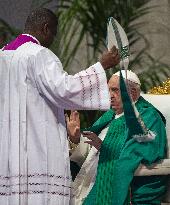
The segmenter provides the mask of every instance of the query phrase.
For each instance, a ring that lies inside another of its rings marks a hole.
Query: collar
[[[27,36],[28,36],[34,39],[38,44],[39,45],[41,45],[37,38],[36,38],[33,36],[29,34],[21,34]]]
[[[115,119],[116,119],[124,115],[124,112],[120,113],[122,114],[117,114],[115,115]],[[133,104],[137,104],[135,103],[139,100],[132,102]]]

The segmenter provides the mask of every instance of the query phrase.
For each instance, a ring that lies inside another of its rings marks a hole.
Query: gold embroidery
[[[165,82],[164,81],[162,86],[159,86],[155,87],[148,91],[148,94],[153,94],[157,95],[170,94],[170,78],[168,78]]]

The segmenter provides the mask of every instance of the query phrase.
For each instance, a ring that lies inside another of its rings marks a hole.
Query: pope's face
[[[121,97],[119,82],[119,77],[117,76],[112,76],[108,83],[109,90],[111,98],[111,107],[115,110],[117,114],[119,114],[123,112],[123,107]]]

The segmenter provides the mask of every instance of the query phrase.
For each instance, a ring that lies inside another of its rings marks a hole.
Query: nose
[[[115,93],[112,91],[110,91],[110,97],[113,98],[114,98]]]
[[[115,96],[111,93],[110,92],[110,97],[113,98]]]

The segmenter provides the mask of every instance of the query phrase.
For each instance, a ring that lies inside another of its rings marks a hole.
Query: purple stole
[[[20,35],[15,39],[4,47],[2,50],[15,50],[22,45],[27,42],[32,42],[38,44],[40,43],[35,39],[33,37],[21,34],[22,35]]]

